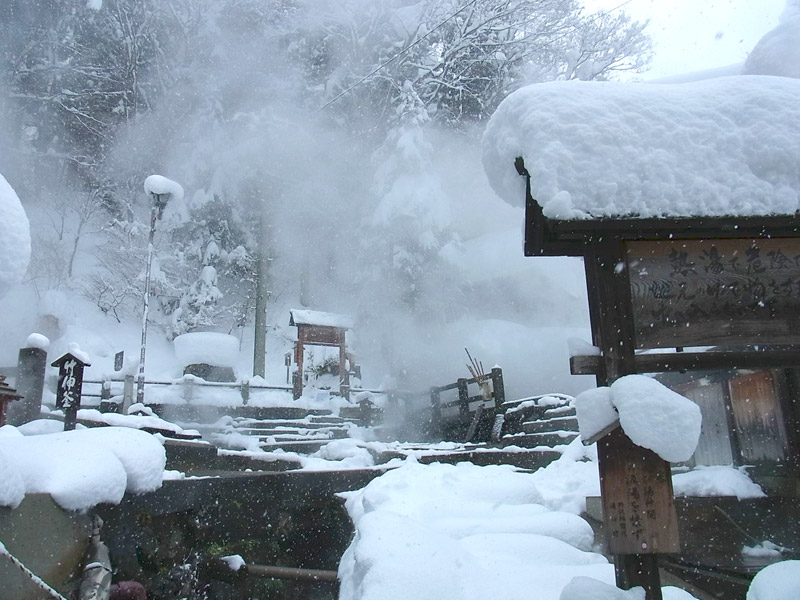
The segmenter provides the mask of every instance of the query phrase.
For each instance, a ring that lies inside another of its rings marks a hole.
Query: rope
[[[38,587],[47,593],[52,598],[59,600],[68,600],[35,574],[31,571],[20,561],[8,551],[2,542],[0,542],[0,556],[5,556],[26,576]]]

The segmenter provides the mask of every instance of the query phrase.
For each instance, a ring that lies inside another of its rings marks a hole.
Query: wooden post
[[[133,375],[126,375],[124,379],[123,396],[123,402],[121,410],[122,414],[128,414],[128,410],[133,403],[134,378]]]
[[[303,390],[303,361],[304,345],[302,335],[299,329],[298,334],[298,340],[295,345],[295,371],[293,377],[293,398],[298,399],[302,396]]]
[[[243,405],[247,405],[249,401],[250,393],[250,385],[248,381],[242,381],[241,386],[241,394]]]
[[[100,398],[100,411],[108,411],[111,397],[111,380],[105,380],[101,383]]]
[[[465,419],[468,418],[469,410],[469,397],[467,380],[464,378],[457,379],[459,406],[459,413],[461,417]]]
[[[20,349],[18,357],[18,364],[16,382],[17,393],[23,397],[21,401],[12,403],[9,407],[7,418],[9,424],[17,426],[39,418],[41,407],[47,361],[47,350],[40,348],[29,347]]]
[[[5,383],[5,375],[0,374],[0,428],[6,424],[6,416],[9,404],[19,400],[22,397],[16,393],[16,390]]]
[[[339,347],[339,366],[340,388],[340,396],[348,400],[350,399],[350,393],[349,374],[347,364],[345,344],[343,338]]]
[[[92,365],[76,357],[72,353],[67,353],[55,361],[50,365],[59,368],[59,373],[56,403],[56,409],[64,409],[64,431],[74,430],[77,419],[77,412],[80,407],[84,367]]]
[[[184,396],[184,400],[188,405],[192,402],[194,394],[194,377],[189,377],[184,380],[183,384]]]
[[[501,368],[496,367],[491,370],[492,389],[495,402],[495,407],[497,411],[500,411],[505,401],[504,382]]]
[[[431,422],[430,433],[439,432],[441,431],[441,415],[440,392],[438,388],[432,387],[430,392],[431,402]]]
[[[267,236],[267,223],[266,208],[262,205],[260,220],[260,230],[258,240],[256,285],[255,296],[254,350],[253,367],[253,375],[262,377],[266,376],[266,345],[267,323],[267,302],[269,294],[267,282],[269,265],[269,254]]]
[[[653,453],[634,446],[623,432],[619,431],[605,437],[598,444],[598,456],[601,490],[609,551],[614,554],[617,586],[623,589],[641,586],[646,590],[646,600],[663,600],[656,552],[674,552],[679,547],[669,464]],[[625,243],[612,239],[592,248],[584,258],[594,344],[601,349],[601,371],[597,376],[597,386],[606,386],[623,376],[635,372],[635,345],[633,312],[630,299],[630,283],[625,261]],[[668,530],[667,534],[642,527],[648,514],[655,515]],[[648,506],[638,505],[632,495],[642,497],[653,494],[658,498],[648,498]],[[637,465],[638,471],[636,478],[630,477],[630,465]],[[653,502],[659,505],[658,513],[651,513]],[[634,543],[627,545],[620,543],[620,538]]]

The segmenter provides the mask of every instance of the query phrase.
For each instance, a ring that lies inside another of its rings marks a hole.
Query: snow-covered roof
[[[353,317],[324,312],[308,310],[292,309],[290,312],[290,325],[296,326],[303,325],[325,326],[346,329],[352,329],[353,325]]]
[[[569,219],[609,217],[663,217],[792,214],[800,207],[800,80],[779,77],[736,76],[678,85],[571,81],[536,84],[512,93],[499,107],[488,124],[483,141],[483,163],[493,189],[507,202],[522,206],[525,200],[525,180],[515,171],[514,160],[521,156],[531,177],[532,193],[548,218]]]

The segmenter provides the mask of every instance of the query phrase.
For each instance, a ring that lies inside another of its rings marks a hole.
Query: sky
[[[778,19],[786,4],[786,0],[627,0],[583,0],[588,9],[612,10],[621,5],[623,10],[636,20],[650,20],[648,31],[654,42],[655,55],[649,71],[643,75],[644,79],[654,79],[720,67],[742,62],[764,34],[778,24]]]

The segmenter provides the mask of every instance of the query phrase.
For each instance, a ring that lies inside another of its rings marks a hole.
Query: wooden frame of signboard
[[[759,217],[641,218],[630,217],[575,220],[548,220],[531,193],[530,177],[520,157],[515,162],[518,173],[526,178],[525,256],[576,256],[584,259],[593,341],[600,355],[572,357],[572,374],[594,374],[599,386],[609,385],[623,375],[696,369],[800,367],[800,218],[796,215]],[[657,554],[680,552],[669,464],[653,453],[632,444],[619,428],[612,427],[596,436],[608,551],[614,555],[618,587],[644,586],[648,600],[661,600]],[[682,352],[685,347],[724,346],[722,351]]]

